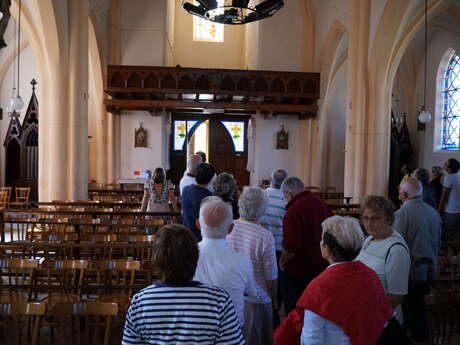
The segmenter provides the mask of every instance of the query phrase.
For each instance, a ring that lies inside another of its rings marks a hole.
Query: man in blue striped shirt
[[[190,344],[211,345],[238,345],[245,344],[231,298],[227,293],[219,288],[192,281],[198,260],[198,247],[192,234],[188,229],[182,226],[173,224],[164,226],[159,230],[152,245],[153,255],[153,264],[157,271],[160,281],[142,290],[134,296],[127,314],[123,337],[122,345],[154,345]]]
[[[266,190],[269,199],[266,210],[263,216],[259,219],[259,223],[265,228],[271,232],[274,238],[277,261],[277,265],[281,254],[282,249],[283,231],[283,219],[286,212],[285,208],[288,203],[280,189],[283,182],[287,177],[287,172],[282,169],[278,169],[273,171],[270,177],[270,187]],[[280,322],[279,312],[275,310],[273,314],[273,327],[276,328]],[[282,301],[281,298],[281,293],[278,293],[278,306],[281,306]],[[279,275],[278,278],[278,291],[280,291],[280,286]],[[278,264],[278,272],[280,271]]]

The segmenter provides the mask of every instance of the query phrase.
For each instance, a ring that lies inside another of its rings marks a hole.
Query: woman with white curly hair
[[[258,223],[258,219],[264,214],[268,202],[268,198],[265,191],[258,187],[245,187],[239,198],[238,204],[239,208],[240,218],[234,221],[234,226],[232,231],[227,237],[227,241],[234,251],[245,253],[250,257],[253,268],[254,275],[253,279],[255,283],[257,293],[255,297],[246,297],[245,302],[245,310],[243,331],[247,344],[256,345],[269,345],[273,344],[272,337],[272,312],[273,308],[277,309],[276,303],[277,299],[277,286],[276,284],[278,275],[277,268],[274,241],[273,235]]]
[[[393,311],[386,297],[384,290],[377,274],[360,261],[354,260],[359,252],[364,237],[358,221],[349,217],[334,216],[323,221],[322,226],[323,231],[320,246],[322,255],[329,263],[328,268],[324,271],[307,286],[296,306],[275,333],[276,344],[291,345],[289,344],[316,345],[374,345],[378,341],[387,322],[391,319]]]

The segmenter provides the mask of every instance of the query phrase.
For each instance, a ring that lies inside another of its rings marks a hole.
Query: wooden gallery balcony
[[[112,97],[105,100],[107,110],[113,113],[118,113],[122,110],[146,110],[152,113],[159,109],[219,109],[241,111],[257,111],[274,114],[298,114],[300,118],[315,117],[317,109],[317,101],[319,97],[320,73],[314,73],[240,70],[193,68],[169,67],[124,66],[109,65],[106,93]]]

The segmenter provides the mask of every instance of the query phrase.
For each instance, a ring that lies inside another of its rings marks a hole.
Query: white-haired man
[[[277,310],[277,278],[278,274],[277,270],[274,240],[272,235],[258,223],[266,208],[268,198],[265,191],[258,187],[244,187],[243,191],[240,196],[238,203],[240,218],[234,221],[234,226],[232,232],[227,236],[227,240],[232,248],[239,253],[244,253],[250,256],[254,272],[254,280],[257,293],[256,297],[248,296],[245,301],[245,323],[243,329],[243,333],[248,344],[255,345],[271,345],[273,342],[272,336],[273,316],[273,309]]]
[[[204,162],[203,161],[201,157],[202,156],[195,154],[193,154],[188,157],[187,162],[187,169],[184,175],[180,181],[179,188],[181,196],[183,192],[183,189],[187,186],[192,184],[195,183],[197,170],[199,165]]]
[[[230,294],[241,326],[243,327],[244,323],[244,296],[256,296],[252,264],[249,255],[242,253],[236,253],[228,244],[226,240],[227,234],[231,231],[233,221],[231,205],[225,202],[219,197],[215,196],[211,196],[204,199],[201,204],[198,225],[201,231],[202,241],[198,243],[200,253],[194,280],[221,288]]]
[[[427,333],[426,314],[424,304],[424,295],[428,293],[429,281],[433,279],[433,275],[435,271],[441,240],[441,229],[442,223],[440,215],[434,208],[423,201],[423,187],[420,181],[412,177],[407,177],[401,184],[399,190],[399,198],[403,203],[400,208],[395,214],[395,219],[392,227],[401,234],[406,241],[410,251],[411,259],[411,267],[408,293],[405,298],[403,305],[404,317],[406,326],[412,331],[412,335],[415,341],[427,341]]]

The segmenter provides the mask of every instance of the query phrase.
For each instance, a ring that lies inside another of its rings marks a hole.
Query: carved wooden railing
[[[257,110],[268,112],[298,113],[299,115],[311,117],[315,115],[317,108],[316,102],[319,97],[320,74],[316,73],[265,71],[215,69],[170,67],[118,66],[109,65],[108,69],[107,86],[106,93],[113,97],[104,101],[109,111],[116,112],[124,109],[143,110],[150,110],[162,108],[207,108]]]

